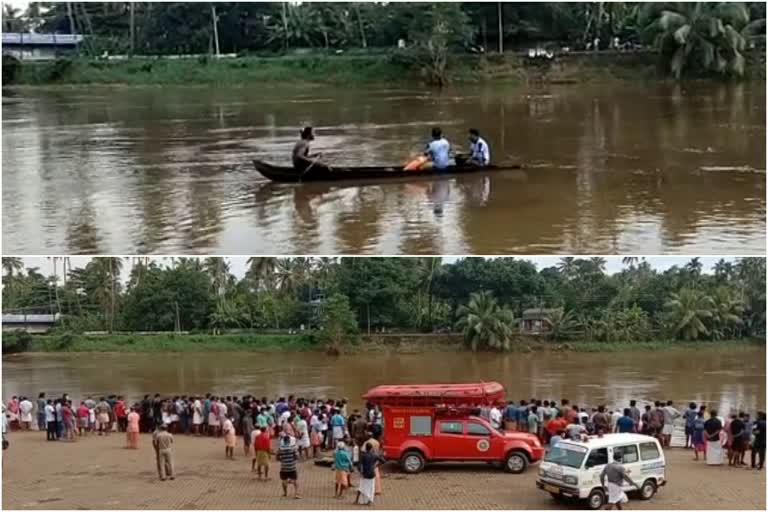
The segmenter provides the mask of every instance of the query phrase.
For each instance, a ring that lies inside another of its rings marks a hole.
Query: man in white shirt
[[[487,142],[482,138],[481,138],[478,130],[474,128],[469,130],[471,146],[470,144],[471,151],[469,163],[476,166],[484,167],[490,165],[490,151]]]
[[[47,428],[47,441],[56,441],[56,412],[52,402],[49,398],[45,407],[45,417]]]
[[[35,405],[25,397],[23,397],[19,405],[20,411],[22,429],[26,430],[30,430],[32,422],[32,411]]]
[[[501,428],[501,424],[502,416],[501,412],[495,404],[490,411],[490,423],[495,429],[500,430]]]

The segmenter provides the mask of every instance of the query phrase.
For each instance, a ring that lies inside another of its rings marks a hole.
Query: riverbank
[[[63,333],[28,336],[11,333],[4,334],[3,353],[110,352],[118,353],[145,352],[155,353],[178,352],[324,352],[326,348],[314,333],[282,334],[244,332],[215,335],[209,334],[182,334],[164,333],[142,334],[89,334]],[[736,340],[712,342],[708,341],[687,342],[676,340],[662,340],[639,342],[602,342],[580,341],[553,342],[532,338],[520,338],[510,347],[512,353],[553,352],[628,352],[709,348],[721,348],[730,350],[741,347],[765,346],[765,340]],[[460,352],[467,351],[461,334],[377,334],[357,336],[344,349],[344,353],[391,352],[406,354],[414,354],[432,352]]]
[[[3,85],[30,86],[99,84],[145,86],[178,85],[233,85],[252,86],[265,83],[342,84],[400,84],[426,81],[427,72],[411,52],[404,50],[374,51],[363,54],[336,55],[316,52],[267,57],[247,56],[218,59],[212,57],[176,58],[139,57],[113,60],[80,58],[62,59],[53,62],[3,61]],[[452,56],[448,72],[449,81],[455,83],[501,82],[520,83],[578,83],[617,80],[637,81],[667,79],[666,73],[659,68],[657,54],[649,51],[634,52],[580,52],[558,55],[551,59],[530,59],[519,53]],[[748,57],[748,78],[765,79],[765,53],[756,53]]]
[[[47,442],[42,432],[10,433],[10,448],[3,452],[3,508],[14,509],[322,509],[354,508],[354,488],[341,501],[333,498],[333,472],[308,461],[299,463],[300,500],[282,498],[277,474],[278,462],[271,461],[270,482],[258,482],[250,471],[251,459],[243,455],[241,438],[235,450],[235,461],[224,460],[223,440],[176,435],[174,441],[176,480],[161,482],[157,479],[150,435],[141,435],[138,450],[124,450],[124,434],[114,434],[107,437],[91,436],[73,443]],[[535,486],[537,466],[520,475],[511,475],[485,464],[446,464],[428,467],[422,474],[403,474],[394,463],[387,463],[382,470],[382,495],[376,497],[376,509],[560,509],[560,505]],[[668,485],[660,489],[656,497],[648,501],[631,500],[628,509],[683,510],[700,508],[754,510],[765,510],[765,472],[694,463],[691,451],[673,447],[666,451]],[[357,484],[359,476],[355,475],[352,482]]]

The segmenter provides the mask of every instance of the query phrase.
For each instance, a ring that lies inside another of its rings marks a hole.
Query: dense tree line
[[[743,74],[745,52],[756,43],[764,45],[765,25],[765,2],[735,3],[701,2],[683,3],[596,2],[542,3],[511,2],[423,3],[342,3],[168,2],[96,2],[90,3],[32,2],[25,13],[5,4],[4,31],[77,32],[88,35],[85,50],[97,55],[102,53],[177,54],[228,53],[240,53],[312,48],[336,51],[350,49],[393,48],[403,39],[430,72],[444,72],[450,54],[458,50],[500,51],[543,43],[576,49],[613,47],[616,37],[622,46],[642,44],[656,49],[671,73],[677,76],[690,69],[736,75]]]
[[[217,333],[233,329],[281,330],[320,327],[330,344],[339,345],[350,332],[464,330],[468,344],[477,347],[506,348],[518,338],[518,322],[525,309],[542,308],[550,340],[639,341],[658,339],[721,340],[765,335],[765,259],[746,257],[734,263],[720,260],[711,273],[703,273],[699,259],[660,272],[638,258],[626,258],[623,271],[606,275],[604,258],[563,258],[558,265],[538,270],[532,262],[515,258],[466,258],[447,264],[436,258],[249,258],[246,274],[240,280],[231,273],[227,258],[134,259],[129,277],[123,277],[124,260],[119,258],[94,258],[83,268],[71,268],[67,258],[53,258],[55,273],[47,277],[34,268],[24,268],[20,258],[3,258],[3,302],[5,311],[62,312],[65,331],[192,331]]]

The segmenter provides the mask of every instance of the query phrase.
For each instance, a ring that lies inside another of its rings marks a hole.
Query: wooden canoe
[[[253,163],[256,170],[266,178],[273,182],[286,183],[333,181],[399,178],[417,178],[427,176],[437,176],[519,169],[522,167],[518,164],[500,165],[493,165],[485,167],[467,166],[451,166],[443,170],[411,171],[405,171],[402,166],[387,166],[334,167],[330,168],[322,165],[315,165],[305,172],[298,171],[292,167],[282,166],[276,166],[266,162],[254,159]]]

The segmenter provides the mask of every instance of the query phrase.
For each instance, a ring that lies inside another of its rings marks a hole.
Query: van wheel
[[[417,473],[423,470],[425,465],[425,460],[421,453],[417,451],[408,451],[400,458],[400,465],[403,471],[407,473]]]
[[[655,482],[649,479],[645,481],[642,485],[640,489],[640,499],[644,500],[648,500],[652,498],[655,494],[657,490],[657,486]]]
[[[593,489],[590,493],[587,499],[587,505],[590,510],[598,510],[602,508],[606,500],[605,492],[601,489]]]
[[[527,457],[523,452],[516,451],[509,454],[506,459],[504,467],[505,471],[515,474],[519,474],[524,472],[527,468],[529,462]]]

